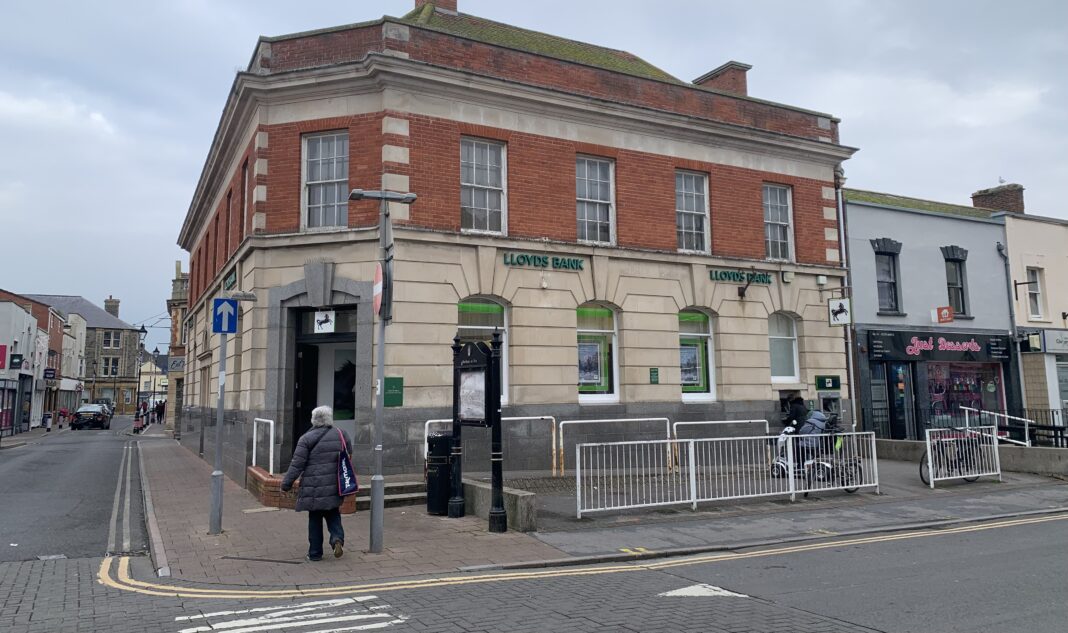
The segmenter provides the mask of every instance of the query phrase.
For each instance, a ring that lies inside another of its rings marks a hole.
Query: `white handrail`
[[[268,424],[270,433],[269,446],[269,458],[268,471],[269,475],[273,475],[274,454],[275,422],[274,420],[259,418],[254,418],[253,424],[252,467],[257,465],[258,424],[263,423]]]
[[[654,417],[652,418],[632,418],[610,419],[576,420],[570,420],[560,421],[558,425],[559,433],[559,440],[558,444],[559,455],[559,459],[554,461],[554,466],[558,463],[558,473],[554,467],[554,476],[563,475],[565,469],[564,450],[564,426],[570,424],[618,423],[635,422],[665,422],[666,434],[665,439],[672,440],[672,432],[671,423],[669,419],[665,417]],[[671,448],[669,445],[666,449],[668,453],[668,459],[673,461],[671,455]]]
[[[770,435],[770,425],[767,420],[757,419],[751,420],[727,420],[705,421],[681,421],[672,423],[672,433],[675,439],[678,439],[677,430],[679,426],[700,425],[742,424],[746,424],[763,423],[765,427],[765,435]]]
[[[1024,432],[1025,438],[1023,442],[1006,438],[1002,438],[1004,441],[1029,447],[1031,446],[1029,430],[1030,425],[1036,423],[1032,420],[996,412],[977,409],[960,405],[959,408],[965,412],[965,426],[968,427],[968,412],[979,413],[979,423],[982,424],[982,415],[989,415],[1006,419],[1020,421],[1024,423]],[[995,428],[997,425],[995,420]]]
[[[521,421],[535,421],[546,420],[551,423],[551,453],[552,471],[555,475],[557,454],[556,443],[557,423],[554,416],[523,416],[519,417],[501,417],[502,422]],[[428,455],[428,437],[431,424],[445,424],[452,425],[453,419],[431,419],[424,422],[424,444],[423,449],[424,463],[427,459]]]

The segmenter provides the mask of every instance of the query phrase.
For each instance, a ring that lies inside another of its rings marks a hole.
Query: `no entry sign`
[[[381,315],[381,311],[383,296],[383,267],[381,263],[376,264],[373,288],[373,307],[375,315]]]

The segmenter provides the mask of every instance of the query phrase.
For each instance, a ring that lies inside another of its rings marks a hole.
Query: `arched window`
[[[601,402],[618,400],[617,379],[616,329],[615,314],[612,309],[596,304],[585,304],[577,309],[578,383],[580,402]]]
[[[715,378],[711,320],[707,314],[696,310],[683,310],[679,314],[680,381],[684,400],[709,400],[715,398]]]
[[[493,331],[498,330],[501,335],[502,347],[501,368],[502,366],[501,389],[502,402],[507,402],[509,390],[509,364],[506,311],[504,306],[489,299],[477,298],[466,298],[458,304],[458,334],[462,343],[480,341],[484,342],[488,345],[492,340]]]
[[[773,382],[799,382],[799,372],[796,320],[785,313],[777,312],[770,315],[769,320],[769,340],[771,377]]]

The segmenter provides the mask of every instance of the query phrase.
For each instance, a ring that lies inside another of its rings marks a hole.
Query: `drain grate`
[[[228,560],[237,560],[255,562],[277,563],[282,564],[301,565],[302,561],[285,560],[271,559],[233,556],[222,556],[221,559]]]
[[[40,555],[36,558],[43,561],[48,560],[56,560],[67,559],[67,555],[57,554],[55,555]]]

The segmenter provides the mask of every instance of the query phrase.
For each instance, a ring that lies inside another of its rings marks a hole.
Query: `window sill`
[[[682,404],[697,404],[712,403],[716,402],[716,398],[714,394],[710,393],[682,393]]]
[[[597,247],[614,247],[616,242],[612,242],[592,241],[588,240],[576,239],[576,242],[581,245]]]
[[[677,253],[685,255],[700,255],[707,256],[711,253],[707,250],[699,250],[681,249],[677,249]]]
[[[497,231],[474,229],[461,228],[461,234],[497,237],[507,237],[507,231]]]
[[[1054,322],[1050,319],[1047,319],[1041,316],[1030,315],[1027,320],[1029,322],[1036,323],[1051,324]]]
[[[971,315],[959,314],[955,314],[954,316],[954,320],[974,320],[975,316]]]
[[[908,315],[907,313],[895,311],[878,311],[877,316],[902,317],[907,317]]]
[[[619,404],[619,399],[618,395],[585,395],[579,394],[578,401],[580,405],[612,404]]]
[[[790,387],[795,387],[801,389],[805,388],[800,381],[800,377],[777,377],[773,376],[771,379],[771,383],[779,387],[787,386]]]

